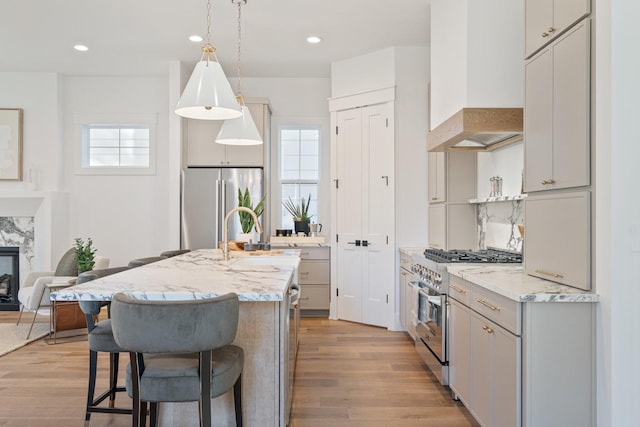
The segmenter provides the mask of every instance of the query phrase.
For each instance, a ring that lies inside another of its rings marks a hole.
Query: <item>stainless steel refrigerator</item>
[[[262,198],[264,193],[264,172],[262,168],[226,168],[204,167],[187,167],[182,173],[181,238],[181,248],[188,249],[216,248],[223,237],[224,218],[229,211],[238,206],[238,188],[243,192],[248,188],[251,195],[252,202],[255,207]],[[239,216],[235,214],[230,218],[228,232],[229,239],[234,240],[236,233],[241,232]],[[268,224],[266,217],[269,208],[265,205],[265,212],[259,219],[262,226]],[[266,227],[262,238],[268,235]]]

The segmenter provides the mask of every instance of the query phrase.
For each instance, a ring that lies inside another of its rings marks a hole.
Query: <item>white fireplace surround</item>
[[[0,217],[34,217],[34,255],[31,268],[36,271],[49,271],[54,268],[57,260],[69,248],[69,195],[65,192],[0,192]]]

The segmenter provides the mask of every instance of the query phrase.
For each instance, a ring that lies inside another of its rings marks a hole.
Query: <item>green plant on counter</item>
[[[92,238],[88,238],[86,243],[80,238],[75,238],[75,251],[77,262],[78,271],[81,272],[88,271],[92,270],[95,264],[95,254],[97,250],[93,246]]]
[[[255,208],[253,206],[250,193],[248,186],[243,193],[241,189],[238,189],[238,207],[245,207],[251,209],[256,215],[259,218],[262,214],[264,210],[264,204],[266,196],[257,204]],[[242,230],[243,233],[251,233],[255,225],[253,218],[248,212],[238,211],[239,216]]]
[[[294,221],[298,221],[309,222],[312,216],[308,215],[308,211],[310,204],[311,193],[309,195],[306,201],[302,198],[301,198],[299,203],[294,202],[290,197],[287,201],[283,201],[283,205],[288,212],[292,215]]]

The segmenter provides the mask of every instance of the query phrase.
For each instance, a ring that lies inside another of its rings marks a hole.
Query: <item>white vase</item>
[[[257,243],[256,234],[258,234],[253,232],[251,233],[236,233],[235,240],[235,241],[244,242],[248,243],[249,242]]]

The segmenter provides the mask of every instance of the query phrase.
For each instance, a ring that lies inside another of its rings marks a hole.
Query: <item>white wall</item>
[[[596,140],[595,149],[596,183],[596,290],[601,296],[598,312],[597,339],[598,427],[637,426],[637,404],[640,400],[640,364],[640,335],[638,331],[640,312],[636,307],[640,297],[640,202],[636,183],[640,182],[640,146],[637,142],[637,101],[640,97],[640,87],[637,77],[640,73],[640,57],[628,53],[637,51],[636,42],[640,37],[640,28],[637,24],[640,13],[640,3],[626,0],[596,0],[595,7],[597,12],[596,51]]]
[[[124,266],[133,258],[155,256],[164,250],[177,248],[168,226],[179,219],[170,217],[169,208],[173,203],[178,204],[178,200],[169,200],[169,181],[168,78],[158,77],[64,77],[62,87],[63,91],[65,122],[64,153],[65,186],[70,194],[70,237],[93,238],[98,253],[111,259],[111,266]],[[74,114],[152,114],[157,115],[156,138],[156,175],[80,175],[75,173],[74,161],[78,143],[73,127]]]
[[[331,98],[336,98],[353,95],[395,86],[396,82],[395,67],[395,48],[388,48],[355,57],[331,63]]]
[[[516,195],[521,193],[522,181],[522,173],[524,166],[524,142],[521,141],[490,152],[479,152],[477,155],[477,198],[489,197],[491,188],[489,178],[497,175],[503,178],[502,194],[506,196]]]

